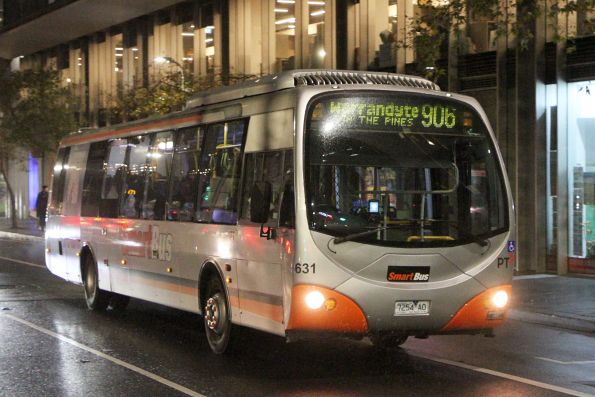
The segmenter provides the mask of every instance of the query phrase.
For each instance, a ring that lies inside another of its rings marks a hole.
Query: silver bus
[[[516,253],[513,203],[501,156],[485,114],[475,99],[441,91],[433,82],[417,77],[374,72],[295,70],[199,94],[189,100],[184,111],[119,125],[71,134],[60,144],[53,176],[46,234],[46,265],[53,274],[82,285],[89,310],[122,310],[131,296],[203,315],[208,344],[216,354],[224,353],[238,326],[251,327],[292,340],[325,336],[366,337],[383,349],[400,345],[409,337],[451,333],[489,334],[505,320]]]

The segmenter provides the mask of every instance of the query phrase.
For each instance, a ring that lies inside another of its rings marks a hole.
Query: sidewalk
[[[513,279],[513,289],[511,307],[509,318],[516,320],[556,327],[595,334],[595,277],[559,276],[540,274],[527,276],[518,276]],[[43,234],[37,227],[37,219],[20,220],[18,229],[11,229],[9,220],[0,218],[0,238],[6,238],[39,241],[43,240]]]
[[[540,274],[528,276],[518,276],[513,279],[512,303],[509,318],[517,320],[557,327],[567,329],[595,334],[595,278],[586,276],[582,277],[576,276],[560,276]]]
[[[0,237],[6,238],[10,238],[26,240],[39,240],[43,239],[44,235],[42,231],[38,229],[37,219],[31,218],[24,220],[18,220],[18,229],[12,229],[10,219],[4,218],[0,218]]]

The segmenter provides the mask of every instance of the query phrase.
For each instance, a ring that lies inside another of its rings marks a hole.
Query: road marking
[[[128,369],[162,384],[192,397],[207,397],[203,395],[169,380],[157,375],[131,364],[84,345],[74,340],[52,331],[36,325],[25,320],[4,312],[0,312],[0,314],[11,319],[45,334],[72,345],[100,357],[110,361],[118,365]]]
[[[594,397],[594,395],[562,387],[541,382],[513,375],[497,371],[471,365],[463,363],[416,353],[408,351],[411,355],[432,361],[465,369],[498,377],[545,389],[578,397]]]
[[[46,269],[46,266],[44,266],[37,264],[20,260],[6,257],[2,256],[0,256],[0,260],[4,260],[13,262],[30,266]]]
[[[534,357],[537,359],[546,361],[562,365],[578,365],[595,364],[595,360],[574,361],[563,361],[542,357]]]

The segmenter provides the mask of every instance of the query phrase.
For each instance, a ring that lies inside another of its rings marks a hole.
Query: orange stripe
[[[270,319],[279,323],[283,322],[283,310],[282,306],[272,304],[258,301],[250,299],[243,297],[240,302],[240,306],[242,311],[247,311]]]
[[[161,281],[153,279],[149,274],[142,276],[137,273],[133,276],[131,276],[134,279],[142,279],[141,284],[147,285],[156,288],[173,292],[178,293],[180,292],[179,284],[175,283],[170,283],[165,281]]]
[[[477,329],[491,329],[501,325],[506,317],[506,309],[499,309],[494,306],[492,302],[492,298],[497,291],[505,291],[508,295],[510,300],[512,285],[505,285],[497,287],[491,288],[479,294],[466,303],[442,329],[441,331],[466,330]],[[489,313],[502,314],[501,318],[491,320],[487,317]]]
[[[194,121],[198,122],[203,119],[202,115],[194,115],[178,119],[171,119],[145,123],[122,128],[113,130],[101,131],[86,134],[69,136],[63,139],[61,146],[67,146],[77,144],[84,143],[101,139],[111,138],[119,136],[125,136],[131,133],[139,131],[155,129],[163,127],[175,127],[181,124]]]

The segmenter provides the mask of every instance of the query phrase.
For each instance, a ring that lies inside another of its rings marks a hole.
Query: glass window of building
[[[295,47],[296,25],[296,8],[294,0],[277,0],[275,4],[275,40],[276,46],[275,50],[276,58],[276,71],[295,69]]]
[[[466,29],[466,34],[461,34],[461,42],[459,43],[459,47],[461,54],[471,54],[497,50],[496,49],[497,29],[497,22],[489,12],[483,13],[474,12],[470,10],[467,25],[462,29]]]
[[[215,68],[215,26],[207,26],[204,28],[205,38],[205,48],[206,66],[206,70],[208,74],[214,74]]]
[[[184,69],[186,73],[193,73],[194,67],[194,46],[195,26],[192,22],[187,22],[182,25],[182,30],[181,34],[182,38],[182,64]]]
[[[115,78],[116,84],[118,89],[122,88],[123,83],[124,55],[124,48],[122,40],[121,35],[117,35],[120,36],[119,40],[114,36],[114,68],[115,74],[116,80]]]
[[[134,77],[133,80],[135,85],[142,85],[142,54],[138,47],[131,47],[132,54],[132,61],[134,73]]]
[[[379,12],[379,18],[383,18],[377,24],[375,37],[379,45],[377,49],[378,63],[380,68],[385,68],[394,67],[396,64],[396,44],[398,32],[397,25],[398,27],[397,0],[384,0],[387,13],[383,14]]]
[[[327,52],[324,45],[324,40],[325,6],[326,5],[325,1],[308,1],[308,13],[309,17],[308,28],[308,45],[309,59],[310,61],[308,67],[313,68],[323,68]]]
[[[595,274],[595,141],[592,137],[595,126],[595,82],[577,82],[568,84],[568,167],[569,223],[568,227],[569,235],[569,253],[568,270],[571,272]]]

